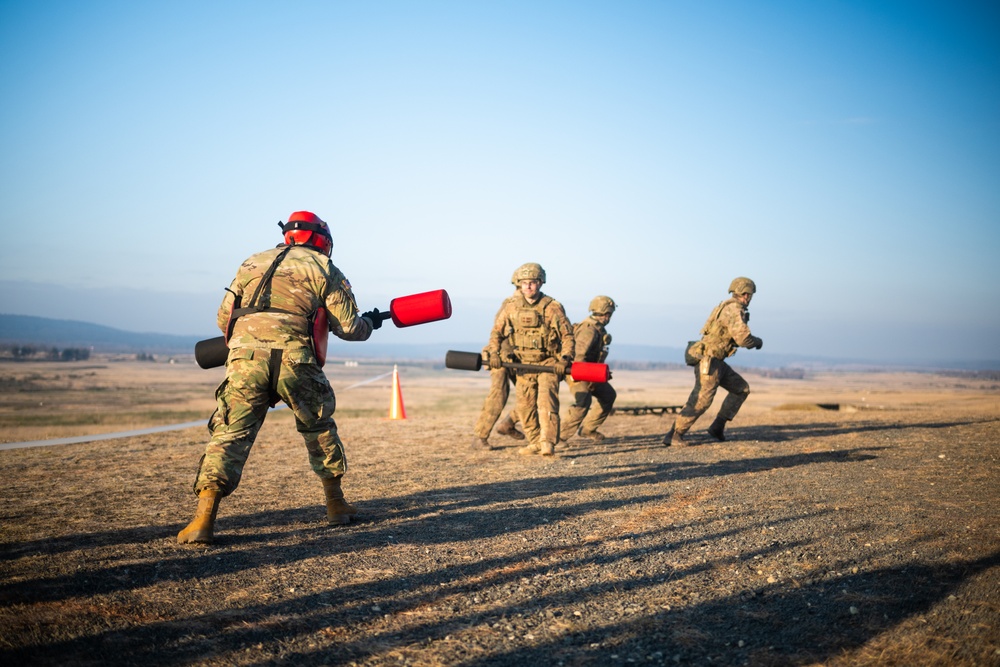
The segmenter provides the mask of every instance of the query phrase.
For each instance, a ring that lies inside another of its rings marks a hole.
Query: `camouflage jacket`
[[[574,339],[573,330],[561,303],[541,293],[535,303],[531,304],[519,292],[504,302],[496,317],[488,346],[489,352],[500,354],[505,340],[510,342],[515,362],[534,364],[561,358],[572,359],[574,352]]]
[[[228,345],[231,349],[242,347],[291,349],[311,346],[310,319],[320,307],[326,307],[330,331],[341,339],[359,341],[368,339],[372,331],[370,323],[361,317],[349,282],[344,275],[325,255],[306,246],[293,246],[276,268],[268,289],[263,290],[258,299],[258,305],[290,312],[259,312],[242,315],[236,320]],[[287,246],[280,246],[254,255],[243,262],[222,301],[217,314],[218,327],[225,333],[238,297],[241,306],[247,307],[258,285],[278,255]]]
[[[611,335],[607,333],[604,324],[595,320],[593,316],[589,316],[584,320],[574,325],[575,350],[574,361],[583,362],[593,362],[604,363],[608,355],[608,346],[611,341]]]
[[[510,359],[513,349],[510,340],[505,338],[501,342],[501,357],[504,361]],[[518,297],[520,293],[518,289],[515,289],[514,294],[503,302],[503,303],[495,316],[495,320],[499,317],[504,310],[508,302]],[[483,348],[482,355],[483,361],[487,363],[490,350],[490,346],[488,342]]]
[[[720,303],[712,312],[702,329],[701,343],[703,348],[700,354],[718,359],[724,359],[734,354],[737,347],[752,347],[760,340],[752,335],[748,325],[749,313],[746,307],[733,297]]]

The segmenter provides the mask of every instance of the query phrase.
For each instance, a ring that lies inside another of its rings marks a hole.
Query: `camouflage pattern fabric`
[[[510,385],[515,382],[516,373],[507,369],[490,370],[491,385],[474,428],[474,436],[483,439],[487,439],[501,415],[509,399]],[[520,420],[515,409],[508,414],[514,423]]]
[[[674,426],[675,433],[682,435],[686,433],[700,416],[708,410],[712,403],[719,387],[725,389],[728,393],[719,410],[718,417],[730,421],[734,419],[750,392],[749,384],[724,361],[705,356],[695,369],[695,385],[687,401],[675,421]]]
[[[488,438],[500,416],[509,398],[510,385],[516,382],[516,374],[512,369],[490,369],[491,385],[474,428],[474,435],[484,440]],[[501,359],[506,360],[512,359],[512,347],[509,340],[502,340],[501,345]],[[518,297],[519,291],[515,289],[514,295],[505,300],[496,314],[495,319],[500,316],[509,300]],[[488,362],[489,354],[489,344],[482,351],[483,362]],[[508,413],[513,422],[517,423],[519,419],[515,409]]]
[[[311,351],[306,349],[280,351],[280,364],[274,369],[271,351],[266,349],[239,348],[231,350],[227,364],[227,375],[216,391],[217,407],[208,424],[212,435],[201,462],[194,490],[196,494],[206,488],[218,489],[226,496],[238,487],[251,448],[269,409],[275,400],[272,393],[290,407],[295,417],[296,427],[304,439],[311,467],[321,477],[331,478],[343,475],[347,469],[347,459],[333,416],[337,404],[334,393]]]
[[[701,357],[694,369],[695,385],[685,405],[674,422],[674,432],[679,435],[685,434],[700,416],[709,409],[720,386],[729,393],[717,414],[721,418],[731,422],[750,393],[749,384],[723,360],[733,355],[738,347],[755,347],[761,340],[753,336],[748,325],[749,314],[746,306],[733,297],[720,303],[711,313],[702,330],[701,347]]]
[[[515,390],[517,398],[517,413],[521,418],[521,423],[527,441],[541,449],[544,442],[554,448],[558,442],[560,430],[559,405],[559,377],[553,373],[533,373],[519,372]]]
[[[326,256],[305,246],[293,246],[276,269],[269,288],[260,296],[261,305],[287,310],[295,314],[263,312],[244,315],[236,321],[230,341],[226,377],[216,391],[217,409],[208,422],[212,437],[200,464],[194,488],[196,494],[209,487],[228,495],[238,487],[249,452],[270,407],[280,400],[287,404],[295,416],[297,430],[303,435],[312,469],[322,478],[340,477],[347,471],[347,459],[333,418],[337,399],[312,350],[309,318],[321,305],[327,309],[330,332],[343,340],[366,340],[371,334],[371,323],[360,317],[350,283]],[[246,304],[283,246],[254,255],[242,263],[218,310],[217,324],[224,333],[237,296]]]
[[[330,331],[340,339],[356,341],[367,340],[371,333],[371,325],[360,316],[350,283],[328,257],[306,246],[293,246],[274,273],[269,289],[265,290],[258,300],[260,305],[301,314],[296,315],[274,312],[247,313],[236,320],[233,333],[228,342],[230,349],[242,347],[280,349],[311,347],[311,335],[308,318],[321,306],[327,308]],[[243,262],[224,297],[217,314],[217,324],[225,333],[236,297],[241,297],[243,306],[248,306],[250,298],[277,255],[284,249],[284,245],[256,254]]]
[[[752,347],[760,340],[753,336],[748,325],[749,315],[746,305],[732,298],[720,303],[712,312],[702,329],[702,354],[717,359],[725,359],[735,354],[737,347]]]
[[[573,359],[574,341],[573,329],[560,302],[539,292],[535,304],[530,303],[519,292],[504,302],[496,317],[487,348],[490,354],[501,355],[505,341],[511,345],[509,360],[514,362],[553,366],[561,358]],[[555,446],[559,438],[559,377],[553,373],[531,373],[518,370],[516,383],[517,409],[528,442],[540,448],[543,442]]]
[[[554,363],[558,358],[572,359],[575,352],[573,329],[560,302],[539,292],[537,301],[532,305],[519,293],[507,299],[497,314],[487,348],[490,353],[502,354],[502,341],[510,341],[512,361],[535,364],[550,360]]]
[[[573,402],[567,409],[566,417],[562,420],[561,439],[566,440],[575,435],[582,425],[582,432],[587,433],[594,431],[603,424],[611,413],[616,397],[615,389],[608,383],[578,382],[569,377],[567,381]],[[592,315],[582,321],[574,325],[575,350],[574,361],[604,363],[607,357],[610,338],[605,326]],[[594,405],[594,398],[598,403]]]

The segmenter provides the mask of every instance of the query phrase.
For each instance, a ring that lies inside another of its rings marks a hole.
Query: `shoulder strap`
[[[259,304],[258,301],[265,288],[269,286],[277,267],[293,246],[289,245],[277,255],[268,269],[262,277],[247,306],[235,309],[232,314],[232,321],[245,314],[260,312],[264,311],[277,312],[288,314],[298,314],[286,310],[274,308],[269,308],[267,303],[263,303]]]

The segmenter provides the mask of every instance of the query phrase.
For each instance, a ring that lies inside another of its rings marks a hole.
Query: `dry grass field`
[[[202,371],[189,359],[172,364],[98,358],[79,363],[0,363],[0,663],[7,665],[831,665],[1000,665],[1000,387],[993,381],[919,373],[810,373],[801,381],[745,375],[754,390],[724,444],[704,436],[712,411],[691,432],[696,446],[674,451],[660,443],[671,416],[614,414],[605,425],[606,442],[573,440],[554,457],[518,457],[516,441],[492,435],[493,452],[471,450],[471,428],[487,389],[488,375],[410,365],[399,366],[407,420],[389,420],[391,365],[327,366],[338,397],[338,421],[351,463],[344,489],[363,514],[350,526],[328,527],[324,520],[321,490],[287,410],[271,413],[252,453],[240,488],[220,506],[216,545],[176,545],[175,534],[190,518],[196,502],[190,487],[207,437],[204,426],[73,444],[5,449],[3,444],[126,431],[208,419],[223,370]],[[685,400],[692,381],[689,370],[614,372],[619,406],[677,405]]]

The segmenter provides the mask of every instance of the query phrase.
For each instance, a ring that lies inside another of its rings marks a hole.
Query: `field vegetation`
[[[258,437],[240,486],[220,507],[215,545],[177,545],[175,537],[195,510],[191,484],[208,435],[204,425],[47,447],[12,447],[16,443],[208,421],[223,369],[201,370],[189,359],[151,362],[97,355],[81,362],[0,362],[0,663],[14,665],[510,665],[1000,665],[1000,391],[995,378],[922,373],[804,371],[800,377],[746,376],[754,390],[723,444],[704,435],[712,411],[695,426],[692,447],[676,450],[660,444],[671,415],[615,413],[606,424],[604,443],[574,438],[553,457],[519,457],[519,442],[493,434],[491,452],[471,449],[471,428],[487,389],[489,375],[402,363],[398,366],[407,419],[389,420],[392,363],[328,364],[351,466],[343,487],[362,514],[352,526],[329,527],[324,520],[322,493],[288,411],[274,410]],[[615,370],[620,406],[676,406],[684,402],[693,380],[688,369]]]

